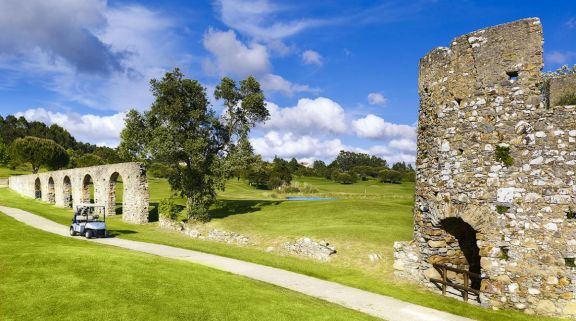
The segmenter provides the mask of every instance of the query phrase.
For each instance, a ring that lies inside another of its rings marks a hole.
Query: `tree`
[[[94,154],[89,153],[91,154],[85,154],[75,159],[75,163],[77,167],[84,167],[97,166],[106,164],[106,162],[100,157]]]
[[[346,172],[351,170],[355,167],[359,166],[382,167],[387,167],[387,161],[375,156],[362,153],[358,153],[346,151],[341,151],[337,157],[334,162],[336,163],[340,171]]]
[[[334,180],[339,183],[342,184],[352,184],[356,182],[357,180],[356,176],[353,174],[348,173],[346,172],[342,172],[344,173],[340,173],[336,174]]]
[[[313,164],[313,171],[315,176],[320,177],[325,177],[328,171],[328,169],[324,161],[320,160],[316,160]]]
[[[395,170],[389,169],[385,169],[380,172],[379,176],[379,180],[384,183],[400,183],[402,182],[402,178],[403,176],[401,172]]]
[[[269,112],[266,107],[264,95],[257,80],[251,76],[246,79],[241,81],[239,88],[235,81],[227,77],[224,77],[214,91],[214,95],[217,100],[223,100],[224,104],[226,108],[222,116],[223,121],[227,130],[227,136],[226,157],[227,169],[239,179],[242,173],[246,171],[250,165],[254,160],[254,155],[253,150],[248,138],[249,131],[258,123],[269,119]]]
[[[10,161],[9,151],[7,147],[4,143],[0,142],[0,165],[2,165],[6,166]]]
[[[119,149],[122,156],[127,158],[159,162],[168,165],[171,169],[168,180],[172,188],[186,198],[186,212],[189,219],[199,221],[209,220],[208,209],[216,200],[216,189],[223,189],[227,172],[225,164],[226,153],[231,150],[231,145],[236,142],[231,139],[241,132],[247,137],[250,128],[262,118],[250,116],[251,104],[242,102],[237,109],[238,101],[229,104],[233,109],[229,118],[222,122],[216,117],[214,111],[210,108],[204,87],[196,80],[186,79],[177,67],[171,72],[166,73],[161,80],[151,79],[151,90],[155,99],[150,109],[142,114],[134,110],[128,113],[125,120],[126,125],[121,134],[121,143]],[[248,85],[241,85],[240,96],[258,105],[257,98],[249,94],[250,90],[243,87],[260,88],[255,79]],[[263,103],[264,95],[255,95],[261,98]],[[225,96],[231,99],[237,99],[234,97]],[[226,90],[227,95],[231,92]],[[217,88],[222,88],[222,84]]]
[[[268,185],[269,189],[273,189],[281,186],[290,184],[292,179],[292,175],[290,170],[289,163],[285,160],[276,156],[273,160]]]
[[[15,160],[21,162],[28,162],[32,164],[32,173],[37,173],[41,165],[47,166],[50,169],[58,169],[66,166],[69,161],[69,157],[65,149],[52,140],[29,136],[22,138],[18,138],[10,145],[10,153]]]

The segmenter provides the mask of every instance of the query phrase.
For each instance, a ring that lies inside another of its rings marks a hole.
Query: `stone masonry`
[[[412,279],[432,289],[438,288],[428,280],[439,275],[431,264],[442,263],[481,274],[486,278],[472,282],[472,286],[481,290],[480,303],[485,306],[521,310],[529,314],[576,316],[576,199],[576,185],[574,181],[576,166],[576,106],[546,106],[542,101],[543,36],[540,19],[530,18],[474,32],[454,39],[449,48],[436,48],[421,59],[419,73],[420,110],[418,128],[417,177],[414,216],[414,241],[395,243],[395,271],[398,276]],[[576,83],[571,81],[552,80],[548,95],[557,98],[558,90],[576,90]],[[453,274],[448,277],[458,283],[458,278]]]
[[[149,194],[145,167],[139,163],[121,163],[115,164],[54,171],[28,175],[14,176],[9,177],[9,188],[21,194],[63,207],[71,207],[79,203],[91,203],[90,183],[92,182],[94,189],[94,195],[93,200],[95,204],[106,206],[107,215],[116,215],[116,197],[115,189],[117,181],[122,181],[123,187],[122,217],[124,221],[139,224],[148,223]]]

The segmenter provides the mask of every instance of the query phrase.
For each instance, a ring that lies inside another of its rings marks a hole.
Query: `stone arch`
[[[42,199],[41,181],[39,177],[37,177],[34,184],[34,195],[35,199]]]
[[[117,199],[116,188],[118,183],[122,183],[122,196],[127,195],[127,189],[122,176],[119,172],[115,171],[116,172],[112,173],[109,179],[108,200],[108,215],[122,214],[126,203],[124,197],[122,197],[122,205],[118,210],[117,205]]]
[[[67,174],[63,179],[63,185],[62,189],[63,197],[63,206],[69,208],[71,208],[73,203],[72,190],[72,186],[70,177]]]
[[[48,181],[47,198],[48,203],[53,204],[57,203],[56,202],[55,193],[55,186],[53,177],[49,177]]]
[[[81,198],[81,202],[84,203],[94,203],[95,201],[95,197],[94,199],[95,194],[94,190],[95,186],[94,183],[95,183],[91,175],[90,174],[86,174],[83,179],[82,181]],[[92,185],[92,189],[91,187],[90,185]]]

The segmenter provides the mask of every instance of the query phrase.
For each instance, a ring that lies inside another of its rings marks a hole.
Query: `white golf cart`
[[[102,237],[106,238],[109,236],[105,221],[106,217],[105,206],[92,204],[93,203],[85,203],[81,204],[76,204],[74,214],[70,228],[70,236],[82,235],[89,239],[96,237]]]

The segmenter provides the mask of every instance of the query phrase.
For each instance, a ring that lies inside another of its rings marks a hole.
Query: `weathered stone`
[[[148,222],[149,191],[145,167],[139,163],[119,163],[114,164],[54,171],[28,175],[13,176],[9,177],[9,187],[19,193],[31,197],[62,207],[71,207],[77,204],[91,202],[90,185],[92,181],[94,192],[94,203],[106,207],[107,215],[116,215],[116,198],[115,189],[117,181],[122,181],[123,187],[122,220],[127,222],[141,224]]]
[[[327,242],[325,241],[315,241],[309,238],[301,238],[293,242],[287,242],[283,244],[283,248],[289,252],[301,256],[310,257],[322,261],[328,261],[332,255],[336,254],[336,249]]]
[[[556,312],[556,308],[555,304],[548,300],[541,300],[536,306],[536,311],[541,314],[546,314],[548,315],[553,314]]]

